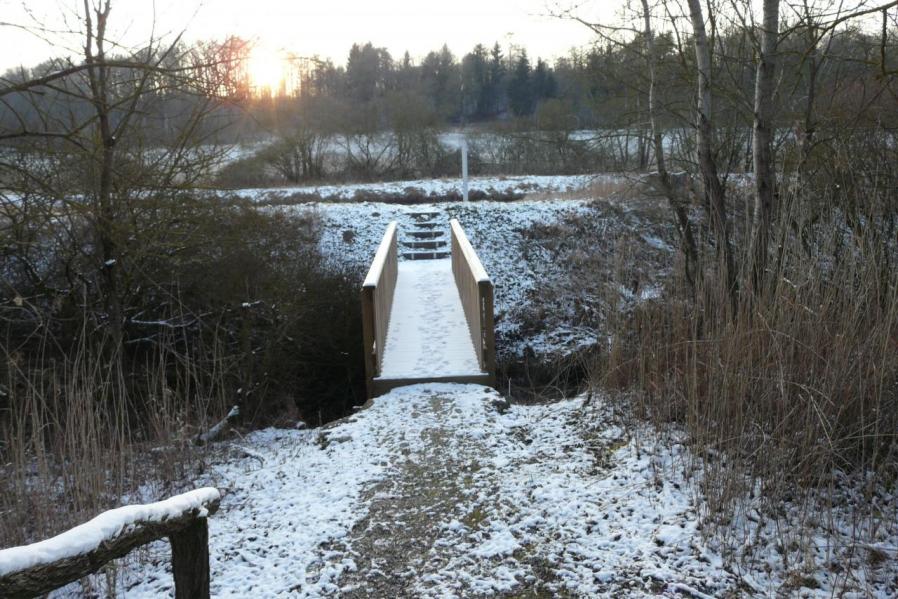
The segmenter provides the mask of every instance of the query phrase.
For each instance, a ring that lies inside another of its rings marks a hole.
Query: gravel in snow
[[[203,484],[214,484],[224,491],[220,511],[210,519],[211,590],[214,597],[436,597],[553,596],[568,597],[719,596],[892,597],[898,577],[890,556],[898,544],[895,528],[871,531],[869,545],[825,546],[801,559],[778,547],[788,541],[788,526],[759,518],[740,519],[734,527],[743,527],[761,553],[734,570],[726,567],[716,543],[700,534],[710,521],[706,507],[696,495],[701,464],[673,433],[660,437],[638,426],[638,437],[628,436],[604,400],[579,398],[545,405],[508,405],[494,390],[474,385],[425,384],[395,389],[349,419],[316,431],[266,429],[229,445],[229,456],[211,467]],[[167,543],[151,545],[147,563],[126,570],[115,594],[125,597],[164,597],[173,594]],[[844,518],[837,509],[822,525],[848,530],[860,524]],[[879,497],[876,509],[895,510],[896,498]],[[53,596],[81,596],[73,585]],[[881,558],[867,559],[868,550]]]

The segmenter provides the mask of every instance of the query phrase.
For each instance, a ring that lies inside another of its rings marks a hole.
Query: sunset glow
[[[511,44],[526,47],[531,55],[548,59],[566,54],[571,47],[592,43],[593,32],[577,22],[545,16],[553,3],[542,0],[461,0],[444,4],[423,3],[416,0],[385,0],[375,3],[358,0],[335,0],[326,4],[280,0],[256,0],[250,9],[241,0],[160,0],[145,2],[114,1],[113,37],[126,45],[140,42],[156,31],[185,32],[184,41],[219,39],[231,35],[247,40],[259,40],[271,47],[299,56],[316,56],[343,64],[352,44],[370,42],[376,46],[387,48],[394,57],[401,57],[407,49],[416,61],[446,43],[455,55],[463,55],[478,43],[490,45],[498,41],[506,51]],[[0,40],[0,69],[36,63],[58,53],[47,41],[57,42],[77,53],[82,41],[66,33],[71,27],[66,20],[75,18],[59,7],[70,5],[76,8],[81,4],[54,0],[0,1],[4,22],[26,24],[36,20],[47,30],[44,35],[33,35],[21,28],[4,28]],[[593,23],[612,14],[623,4],[621,0],[596,0],[584,9],[584,17]],[[260,82],[279,78],[265,66]],[[49,37],[49,30],[62,32]]]
[[[250,82],[255,93],[277,92],[285,81],[288,71],[288,64],[283,52],[260,44],[252,49],[247,66]]]

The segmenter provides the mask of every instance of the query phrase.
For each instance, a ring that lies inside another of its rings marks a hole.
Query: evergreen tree
[[[418,74],[417,69],[413,63],[409,52],[405,51],[402,59],[397,69],[396,75],[397,89],[401,91],[410,91],[417,90],[418,86]]]
[[[501,48],[497,41],[490,52],[490,57],[488,81],[488,88],[485,111],[486,114],[496,114],[502,111],[504,106],[504,100],[505,68],[503,62],[503,56]]]
[[[508,86],[509,107],[515,116],[525,116],[529,115],[533,112],[534,96],[534,92],[531,78],[531,69],[526,50],[522,49],[518,57],[514,62],[514,66]]]
[[[431,52],[427,55],[421,65],[421,80],[425,95],[429,97],[435,110],[444,117],[449,117],[458,114],[460,106],[460,77],[458,65],[448,46],[444,45],[439,53]]]
[[[538,59],[536,67],[533,72],[532,83],[533,93],[537,104],[543,100],[555,97],[557,92],[557,83],[555,78],[545,61]]]
[[[352,100],[363,103],[382,96],[386,91],[392,87],[393,73],[393,63],[392,58],[386,48],[376,48],[369,42],[361,46],[353,43],[347,63],[346,74],[348,92]]]
[[[463,96],[462,101],[464,116],[482,118],[489,114],[489,70],[487,49],[481,44],[477,44],[474,49],[463,58],[462,65],[462,86]]]

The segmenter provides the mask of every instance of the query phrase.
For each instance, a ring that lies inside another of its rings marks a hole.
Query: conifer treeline
[[[368,43],[352,45],[345,66],[339,66],[330,60],[295,60],[296,75],[290,78],[291,83],[276,93],[291,95],[336,97],[359,105],[383,98],[393,92],[413,93],[427,99],[439,116],[451,120],[486,120],[504,116],[530,116],[542,101],[556,97],[560,92],[555,70],[540,57],[533,63],[525,48],[511,47],[507,52],[496,42],[491,48],[479,43],[459,60],[445,44],[440,50],[430,52],[420,61],[415,62],[407,51],[398,61],[387,49]]]

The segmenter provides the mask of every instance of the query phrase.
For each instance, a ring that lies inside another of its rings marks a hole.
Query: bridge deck
[[[451,259],[401,261],[398,265],[398,274],[380,376],[374,381],[381,388],[398,386],[400,382],[451,380],[477,382],[485,375],[481,371],[451,267]]]

